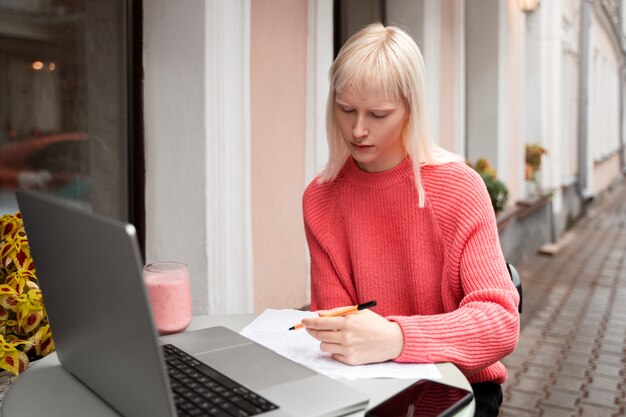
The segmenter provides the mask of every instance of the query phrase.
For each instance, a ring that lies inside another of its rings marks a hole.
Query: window
[[[386,23],[386,0],[334,0],[334,24],[335,28],[334,33],[334,57],[338,54],[339,50],[348,39],[366,25],[376,22]]]
[[[137,113],[129,99],[133,98],[132,11],[137,9],[131,0],[27,0],[23,1],[0,1],[0,133],[0,214],[18,210],[13,191],[19,188],[38,190],[68,199],[79,205],[120,220],[133,220],[134,214],[132,200],[134,150],[137,145],[131,138],[140,137],[132,133],[135,128],[133,114]]]

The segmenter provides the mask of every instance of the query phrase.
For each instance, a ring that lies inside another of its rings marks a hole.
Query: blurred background
[[[327,71],[340,46],[363,25],[378,21],[405,27],[421,48],[426,64],[429,132],[436,143],[463,156],[485,179],[497,216],[503,250],[508,262],[519,263],[538,251],[550,252],[569,227],[586,213],[587,206],[621,183],[624,173],[624,6],[621,0],[230,0],[170,2],[166,0],[0,0],[0,214],[17,211],[14,193],[16,188],[36,189],[66,198],[81,206],[137,225],[146,262],[169,259],[189,263],[196,313],[258,312],[266,308],[299,307],[308,304],[308,261],[301,214],[301,193],[323,166],[327,155],[324,120],[328,84]]]

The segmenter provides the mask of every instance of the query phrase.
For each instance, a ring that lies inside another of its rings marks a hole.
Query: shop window
[[[134,86],[132,43],[134,5],[128,0],[22,0],[0,2],[0,124],[0,214],[18,210],[14,194],[17,188],[36,190],[64,198],[88,209],[122,220],[132,220],[134,216],[134,200],[137,196],[133,172],[137,154],[135,108],[131,101]]]

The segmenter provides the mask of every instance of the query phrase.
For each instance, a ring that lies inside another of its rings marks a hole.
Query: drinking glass
[[[169,334],[184,331],[190,323],[192,318],[192,308],[188,269],[186,264],[178,262],[163,261],[149,264],[144,267],[143,274],[155,326],[161,335]]]

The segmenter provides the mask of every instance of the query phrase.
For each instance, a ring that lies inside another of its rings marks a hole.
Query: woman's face
[[[344,141],[356,163],[363,170],[369,172],[378,172],[390,169],[398,165],[407,155],[402,142],[402,133],[404,125],[408,117],[408,111],[402,98],[387,99],[370,95],[363,97],[358,91],[348,90],[337,95],[335,105],[335,116]]]

